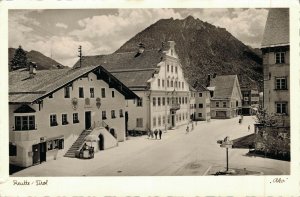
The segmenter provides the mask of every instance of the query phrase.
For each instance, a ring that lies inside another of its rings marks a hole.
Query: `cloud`
[[[173,9],[119,9],[118,14],[114,15],[100,15],[87,18],[78,21],[78,25],[82,28],[71,32],[70,35],[76,36],[80,40],[92,40],[98,44],[97,52],[102,53],[111,53],[117,49],[128,40],[136,34],[155,22],[160,19],[167,18],[182,18],[180,14],[175,12]]]
[[[268,11],[265,9],[204,9],[200,11],[200,12],[194,9],[184,10],[183,13],[187,14],[188,12],[195,17],[212,24],[216,26],[223,27],[227,29],[230,33],[245,44],[254,47],[258,47],[260,46],[267,17]]]
[[[56,23],[55,26],[58,27],[66,29],[69,27],[65,24],[63,23]]]

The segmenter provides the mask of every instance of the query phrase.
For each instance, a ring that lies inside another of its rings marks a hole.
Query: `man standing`
[[[155,135],[155,139],[157,139],[157,135],[158,133],[157,128],[154,132]]]
[[[159,137],[161,141],[162,132],[163,131],[159,130]]]

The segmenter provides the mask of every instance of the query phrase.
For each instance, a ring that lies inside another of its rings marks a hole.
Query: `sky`
[[[268,10],[264,9],[168,9],[163,9],[63,9],[41,10],[9,10],[8,22],[9,30],[9,47],[17,48],[20,44],[25,51],[36,50],[66,66],[73,66],[78,59],[78,46],[81,45],[83,50],[83,55],[96,55],[113,53],[128,40],[152,24],[161,19],[173,18],[176,19],[183,19],[190,15],[201,20],[212,24],[216,26],[225,28],[234,36],[245,44],[255,48],[260,47],[267,16]]]

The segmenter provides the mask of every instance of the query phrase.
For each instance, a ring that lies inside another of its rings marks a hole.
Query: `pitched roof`
[[[161,50],[156,49],[158,50],[146,50],[142,53],[137,53],[137,51],[129,52],[114,53],[112,54],[107,55],[89,56],[84,56],[82,60],[82,67],[84,67],[94,65],[100,65],[104,67],[108,71],[124,69],[137,69],[152,68],[156,68],[158,63],[161,62],[164,55]],[[79,60],[74,66],[74,67],[79,66]]]
[[[122,93],[126,98],[136,98],[137,96],[122,83],[109,73],[101,66],[91,66],[87,67],[73,69],[69,68],[53,70],[38,70],[35,76],[32,78],[29,77],[29,73],[26,69],[21,70],[17,70],[9,73],[9,103],[31,103],[46,96],[77,79],[85,75],[86,74],[100,69],[106,77],[105,79],[111,78],[113,83],[117,83],[116,89]]]
[[[226,99],[231,97],[232,95],[233,90],[235,82],[236,78],[237,80],[237,75],[224,75],[218,76],[218,74],[215,78],[211,79],[210,86],[211,87],[215,87],[213,99]]]
[[[262,43],[262,48],[268,47],[285,45],[289,45],[290,41],[289,40],[289,9],[287,8],[270,8],[269,11],[267,20],[264,32]]]
[[[146,88],[147,85],[147,81],[153,76],[153,73],[155,73],[157,68],[153,68],[155,69],[137,69],[123,70],[119,70],[111,71],[111,74],[124,83],[127,87],[132,88],[138,88],[138,87],[142,88]]]

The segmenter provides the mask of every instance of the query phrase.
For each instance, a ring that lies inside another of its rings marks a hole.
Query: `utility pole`
[[[78,49],[79,55],[77,56],[81,59],[79,59],[80,66],[79,66],[81,69],[82,61],[82,47],[80,44]]]

